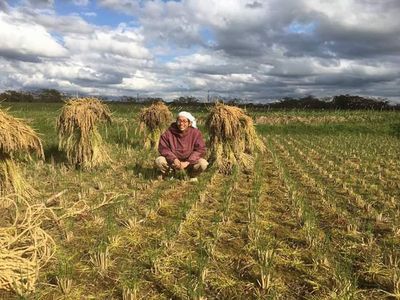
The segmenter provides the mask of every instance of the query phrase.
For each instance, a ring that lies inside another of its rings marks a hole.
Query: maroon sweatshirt
[[[164,132],[160,138],[158,150],[159,150],[160,155],[164,156],[169,164],[172,164],[177,157],[181,161],[187,161],[191,164],[195,164],[198,160],[204,156],[206,152],[206,146],[201,133],[197,128],[189,127],[183,132],[180,131],[177,126],[176,123],[172,123],[170,127]]]

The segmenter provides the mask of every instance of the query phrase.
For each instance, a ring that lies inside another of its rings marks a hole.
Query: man
[[[158,169],[162,172],[164,176],[173,170],[187,170],[191,177],[191,181],[197,181],[196,175],[197,176],[207,168],[208,162],[203,158],[206,153],[206,147],[201,132],[196,126],[196,120],[189,112],[179,112],[176,122],[172,123],[170,127],[164,132],[160,138],[158,150],[161,156],[158,157],[155,162]]]

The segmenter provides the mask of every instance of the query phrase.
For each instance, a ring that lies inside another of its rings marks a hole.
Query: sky
[[[301,97],[309,95],[324,97],[345,94],[382,98],[400,104],[400,0],[184,0],[180,1],[142,0],[0,0],[0,90],[26,90],[50,88],[77,95],[161,97],[168,101],[182,96],[239,98],[254,102],[266,102],[287,97]]]

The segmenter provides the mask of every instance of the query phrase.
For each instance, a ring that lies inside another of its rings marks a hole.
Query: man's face
[[[190,122],[187,118],[183,117],[178,117],[177,120],[177,125],[180,131],[183,132],[190,126]]]

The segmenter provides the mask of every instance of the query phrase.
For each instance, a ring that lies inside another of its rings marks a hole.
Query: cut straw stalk
[[[61,113],[57,120],[57,127],[59,138],[59,149],[65,151],[69,162],[73,165],[85,169],[90,169],[110,160],[97,127],[100,121],[106,121],[111,123],[111,113],[108,107],[96,98],[79,98],[66,101]]]
[[[7,203],[7,207],[0,207],[0,213],[3,209],[2,215],[13,213],[13,215],[0,221],[0,290],[13,291],[20,295],[25,295],[35,290],[35,285],[39,275],[39,271],[51,258],[54,254],[55,250],[55,241],[40,227],[42,221],[46,219],[45,213],[49,210],[42,205],[31,205],[25,200],[21,198],[17,202],[10,198],[2,197],[0,203]]]
[[[167,106],[162,102],[156,102],[150,106],[141,110],[139,119],[140,121],[140,131],[144,133],[144,144],[146,149],[152,148],[157,149],[158,147],[159,139],[162,133],[169,125],[172,120],[172,114]]]
[[[231,173],[235,165],[246,171],[252,168],[253,164],[253,155],[256,150],[263,152],[265,150],[265,146],[261,140],[257,136],[252,119],[241,109],[237,107],[225,105],[217,102],[210,110],[206,123],[207,128],[210,134],[210,146],[211,158],[216,164],[220,172],[225,173]]]
[[[44,158],[43,147],[41,141],[35,131],[25,123],[23,121],[8,114],[7,110],[0,109],[0,195],[5,195],[9,193],[15,193],[28,198],[34,191],[25,181],[21,175],[13,158],[16,153],[27,153],[32,152],[36,153],[39,158]]]
[[[0,155],[0,196],[5,196],[12,193],[26,197],[30,197],[34,194],[34,190],[24,179],[21,175],[21,173],[18,167],[14,161],[10,156]]]

